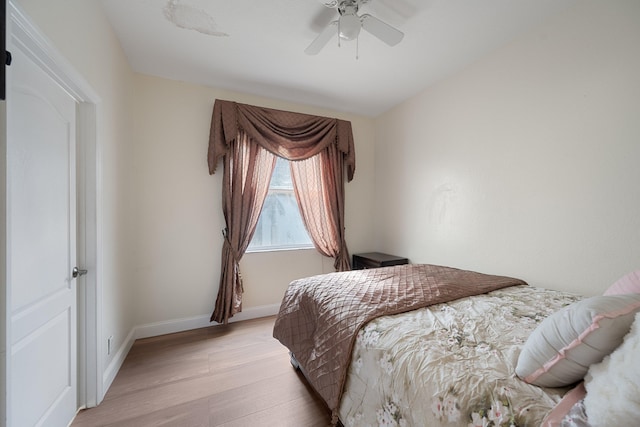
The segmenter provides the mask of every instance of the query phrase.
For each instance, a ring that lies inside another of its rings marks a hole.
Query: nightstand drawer
[[[376,252],[366,253],[354,254],[353,257],[352,268],[355,270],[361,269],[376,268],[397,265],[408,264],[408,259],[402,257]]]

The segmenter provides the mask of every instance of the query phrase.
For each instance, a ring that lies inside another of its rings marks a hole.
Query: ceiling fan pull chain
[[[356,60],[360,59],[359,58],[359,37],[357,37],[356,40]]]

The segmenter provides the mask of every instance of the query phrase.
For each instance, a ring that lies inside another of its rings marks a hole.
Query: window
[[[313,244],[302,220],[294,193],[288,160],[278,157],[271,179],[268,193],[252,240],[247,251],[261,251],[287,249],[314,248]]]

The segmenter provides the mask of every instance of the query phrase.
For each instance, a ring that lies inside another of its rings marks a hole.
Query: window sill
[[[247,249],[246,253],[255,253],[276,252],[299,251],[315,250],[315,246],[298,246],[294,247],[274,247],[254,249]]]

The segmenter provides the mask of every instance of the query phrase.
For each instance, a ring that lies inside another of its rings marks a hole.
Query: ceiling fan
[[[308,55],[317,55],[327,43],[338,34],[338,41],[343,40],[352,40],[357,39],[361,29],[365,30],[390,46],[394,46],[400,42],[404,35],[402,32],[386,23],[368,14],[358,15],[357,13],[360,6],[369,2],[371,0],[319,0],[327,7],[332,8],[336,8],[339,14],[338,19],[331,22],[327,26],[305,50]]]

